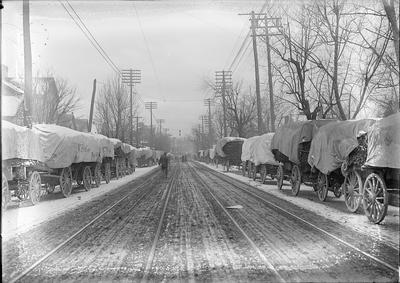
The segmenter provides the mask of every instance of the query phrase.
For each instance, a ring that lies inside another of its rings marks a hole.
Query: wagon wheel
[[[91,169],[90,166],[86,166],[84,167],[83,176],[83,185],[85,190],[88,191],[91,189],[92,179]]]
[[[326,199],[328,192],[328,180],[327,175],[320,172],[319,172],[317,180],[317,195],[320,201],[324,202]]]
[[[358,172],[354,171],[350,171],[346,176],[343,186],[344,197],[345,203],[347,207],[350,212],[356,212],[360,206],[362,198],[362,188],[363,186],[361,177]]]
[[[277,181],[277,185],[279,191],[280,190],[282,189],[284,176],[283,167],[282,165],[279,165],[277,171],[276,177]]]
[[[104,178],[106,183],[108,184],[110,182],[111,176],[111,169],[110,164],[108,161],[106,164],[105,162],[105,167]]]
[[[61,191],[64,197],[69,197],[70,193],[71,195],[72,187],[72,175],[70,166],[65,168],[63,168],[60,177],[60,185]]]
[[[242,169],[241,167],[242,171],[242,175],[245,176],[246,172],[246,163],[244,160],[242,163]]]
[[[257,177],[257,166],[255,165],[253,166],[252,175],[252,179],[255,181]]]
[[[41,192],[41,179],[40,175],[36,170],[29,175],[29,199],[32,205],[33,205],[37,204],[40,200]]]
[[[10,200],[10,194],[8,182],[6,177],[4,173],[2,173],[2,211],[6,210],[7,207]]]
[[[295,164],[292,168],[290,182],[291,182],[292,190],[292,194],[295,196],[297,196],[299,192],[301,183],[301,175],[299,167],[296,165]]]
[[[95,167],[94,173],[94,177],[95,187],[99,187],[101,183],[102,174],[101,171],[101,163],[97,163]]]
[[[388,194],[385,182],[384,181],[381,176],[375,173],[370,173],[365,181],[362,193],[363,195],[362,200],[364,212],[370,221],[376,224],[380,223],[385,217],[387,212],[388,204]]]
[[[342,195],[342,190],[340,186],[335,185],[333,188],[333,192],[336,198],[340,198]]]
[[[261,183],[264,184],[266,179],[267,173],[267,169],[266,165],[262,164],[264,165],[261,165],[260,172]]]

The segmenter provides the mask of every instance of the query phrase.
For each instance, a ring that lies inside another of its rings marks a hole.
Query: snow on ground
[[[91,189],[90,191],[78,190],[73,191],[69,198],[63,198],[60,193],[54,194],[58,198],[52,199],[47,198],[34,206],[26,206],[22,203],[13,203],[2,215],[2,239],[5,240],[8,238],[16,236],[17,234],[25,232],[45,221],[52,219],[65,212],[73,209],[102,195],[118,188],[153,170],[157,166],[151,166],[153,167],[136,168],[136,170],[132,175],[128,175],[117,180],[113,179],[109,184],[102,182],[100,187]]]
[[[343,225],[357,232],[373,236],[388,243],[399,250],[399,216],[400,208],[389,205],[387,214],[383,222],[379,225],[372,224],[362,212],[352,213],[348,211],[344,202],[343,195],[340,199],[334,198],[330,198],[324,203],[319,202],[315,196],[315,200],[311,200],[315,194],[312,188],[304,185],[302,185],[298,196],[292,196],[290,184],[284,182],[284,186],[282,192],[277,189],[275,181],[270,180],[269,184],[262,184],[258,181],[254,181],[247,177],[238,174],[240,171],[232,172],[227,172],[223,170],[223,166],[215,167],[214,165],[201,163],[207,167],[241,181],[268,193],[282,199],[294,204],[301,208],[306,209],[326,218]]]

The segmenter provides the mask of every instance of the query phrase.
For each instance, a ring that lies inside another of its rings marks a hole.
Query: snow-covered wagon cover
[[[311,167],[315,167],[324,174],[328,174],[339,168],[349,155],[358,145],[357,137],[368,132],[369,127],[375,123],[376,119],[363,119],[361,120],[335,121],[320,128],[312,140],[310,150],[308,157],[308,162]]]
[[[111,139],[103,135],[99,134],[92,134],[97,140],[100,146],[101,150],[101,158],[114,158],[114,147],[112,142]]]
[[[122,146],[122,141],[118,139],[114,138],[109,138],[111,141],[114,147],[114,149],[118,148]]]
[[[285,155],[291,161],[298,164],[299,162],[299,158],[298,154],[299,144],[305,142],[310,142],[320,127],[329,123],[333,122],[335,120],[309,120],[307,121],[300,121],[294,122],[292,121],[280,127],[276,130],[275,134],[272,139],[271,146],[271,151],[273,152],[276,150]]]
[[[273,155],[271,151],[271,144],[274,134],[275,133],[267,133],[257,137],[253,144],[253,161],[255,164],[257,166],[261,164],[280,165],[275,160]]]
[[[209,149],[209,153],[210,159],[214,159],[215,157],[215,149],[216,145],[213,145],[213,147]]]
[[[242,149],[241,160],[244,161],[248,161],[254,162],[254,142],[261,136],[254,136],[247,139],[243,142]]]
[[[2,160],[12,159],[16,158],[20,159],[33,160],[44,162],[45,158],[43,152],[40,142],[40,136],[35,132],[28,128],[19,126],[4,120],[2,122],[2,145],[1,149],[2,155]]]
[[[222,157],[226,157],[227,155],[223,150],[226,144],[232,142],[239,142],[243,143],[246,139],[238,137],[224,137],[220,139],[217,142],[215,150],[216,150],[216,154],[217,154]],[[241,151],[240,154],[241,156]]]
[[[368,150],[367,159],[365,165],[369,166],[378,167],[384,167],[391,168],[400,169],[400,113],[397,113],[382,119],[378,121],[372,126],[368,132]]]
[[[89,162],[95,162],[100,161],[100,154],[101,150],[98,141],[92,134],[76,131],[65,127],[49,124],[38,124],[33,126],[33,130],[40,136],[40,143],[43,150],[46,165],[51,168],[62,168],[70,166],[72,163]]]

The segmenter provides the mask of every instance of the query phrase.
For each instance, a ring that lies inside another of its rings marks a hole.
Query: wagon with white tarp
[[[251,176],[254,181],[257,177],[258,172],[260,175],[261,184],[265,182],[267,176],[269,175],[271,179],[275,178],[277,173],[277,169],[279,164],[274,158],[274,156],[271,151],[271,143],[274,133],[266,133],[256,138],[251,149],[253,150],[252,159],[252,169]]]
[[[301,183],[315,187],[318,174],[311,171],[311,167],[308,163],[308,156],[312,140],[319,128],[335,120],[309,120],[307,121],[291,121],[279,127],[276,131],[271,143],[271,150],[276,161],[280,163],[276,174],[278,190],[282,188],[283,180],[290,180],[293,195],[298,195]]]
[[[38,124],[33,126],[32,130],[40,136],[40,145],[43,151],[45,158],[45,163],[47,167],[52,168],[50,173],[41,175],[42,179],[42,183],[47,185],[49,192],[53,191],[56,186],[60,186],[62,194],[67,198],[71,193],[74,181],[78,185],[82,185],[85,190],[90,190],[94,184],[97,188],[100,184],[101,178],[102,149],[98,139],[95,135],[88,133],[84,133],[60,126],[48,124]]]
[[[111,165],[111,171],[112,177],[116,178],[117,179],[121,177],[126,175],[128,173],[127,162],[128,157],[131,150],[130,145],[124,143],[120,140],[115,138],[110,138],[114,148],[114,157],[113,161]]]
[[[363,167],[363,175],[366,177],[363,183],[363,192],[362,203],[365,214],[371,222],[378,224],[385,218],[387,211],[389,200],[389,193],[398,198],[400,187],[400,113],[397,113],[382,119],[372,125],[367,134],[367,138],[368,147],[366,161]]]
[[[227,171],[229,171],[231,165],[237,166],[241,166],[242,160],[241,161],[242,149],[242,145],[246,139],[238,137],[223,137],[217,141],[216,147],[215,149],[217,156],[218,163],[222,163],[226,168]]]
[[[376,120],[372,119],[336,121],[323,126],[318,130],[311,143],[310,151],[308,157],[308,163],[318,174],[315,188],[319,199],[325,201],[329,190],[332,191],[336,197],[340,197],[342,193],[342,187],[345,198],[345,202],[349,210],[354,212],[358,209],[361,199],[361,190],[362,186],[360,174],[360,167],[365,160],[366,154],[366,146],[363,144],[369,127],[374,124]],[[361,164],[355,160],[363,160]]]
[[[107,184],[110,182],[111,178],[111,167],[114,157],[114,146],[111,140],[107,137],[103,135],[99,134],[93,134],[93,135],[97,140],[100,146],[100,157],[102,161],[101,164],[101,177],[104,179]],[[97,179],[99,176],[95,175]]]
[[[137,162],[139,167],[143,167],[150,166],[154,164],[153,154],[153,150],[148,147],[143,147],[145,148],[138,148],[137,151],[137,157],[136,155]]]
[[[252,167],[254,163],[254,144],[256,140],[259,136],[255,136],[247,139],[243,142],[242,149],[241,159],[242,161],[242,175],[244,176],[247,174],[249,178],[250,176],[251,178]]]
[[[45,164],[45,159],[40,142],[40,136],[29,128],[19,126],[4,120],[2,122],[2,209],[6,209],[7,206],[12,199],[17,199],[21,201],[29,201],[34,205],[39,202],[42,191],[42,187],[41,174],[50,170]]]

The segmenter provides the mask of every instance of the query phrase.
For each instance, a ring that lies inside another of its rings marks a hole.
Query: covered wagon
[[[389,199],[389,193],[393,193],[397,198],[400,190],[400,113],[396,113],[379,121],[372,125],[368,132],[368,147],[366,161],[362,169],[365,177],[363,184],[363,192],[362,203],[365,214],[371,222],[378,224],[385,218],[387,211]]]
[[[222,163],[225,167],[228,172],[232,165],[236,166],[240,166],[242,162],[241,158],[242,152],[242,145],[246,139],[238,137],[224,137],[217,141],[216,147],[215,149],[217,156],[218,163]]]
[[[45,158],[40,143],[40,136],[29,128],[19,126],[3,120],[2,123],[2,209],[6,209],[11,200],[15,199],[23,201],[29,201],[34,205],[39,202],[42,191],[42,187],[41,174],[50,170],[45,164]]]
[[[241,159],[242,161],[242,175],[244,176],[247,174],[250,178],[251,176],[252,168],[254,165],[254,146],[255,142],[259,136],[255,136],[247,139],[243,142],[242,149]]]
[[[143,147],[145,148],[138,148],[137,151],[137,158],[136,156],[137,162],[139,167],[143,167],[150,166],[154,164],[153,154],[153,150],[148,147]]]
[[[254,180],[257,178],[257,172],[260,176],[261,183],[265,182],[267,175],[272,179],[276,177],[277,171],[279,164],[274,158],[274,156],[271,151],[271,144],[274,133],[266,133],[256,138],[252,147],[252,149],[254,152],[252,155],[253,161],[252,176]]]
[[[96,182],[100,182],[102,177],[102,179],[108,184],[110,182],[111,178],[111,167],[114,157],[114,147],[112,141],[107,137],[103,135],[99,134],[93,134],[93,135],[97,140],[100,146],[100,157],[102,161],[101,164],[101,176],[95,175],[96,181]]]
[[[346,160],[357,152],[366,156],[366,149],[362,144],[369,127],[376,121],[373,119],[336,121],[321,127],[312,140],[308,160],[309,165],[316,170],[318,175],[315,189],[320,200],[325,201],[329,190],[332,191],[336,197],[340,197],[342,193],[342,183],[345,197],[345,203],[350,211],[356,211],[361,200],[361,190],[362,186],[359,172],[360,166],[355,166],[358,164],[353,161],[350,165]],[[340,169],[346,167],[345,171]],[[341,166],[346,163],[348,166]]]
[[[335,120],[310,120],[308,121],[299,121],[295,122],[291,121],[277,129],[271,143],[271,150],[274,155],[275,160],[279,162],[280,164],[277,171],[277,185],[278,189],[282,189],[283,180],[290,180],[293,195],[298,195],[301,183],[306,183],[304,184],[315,186],[318,174],[311,171],[311,167],[308,163],[308,156],[312,140],[319,128]]]

